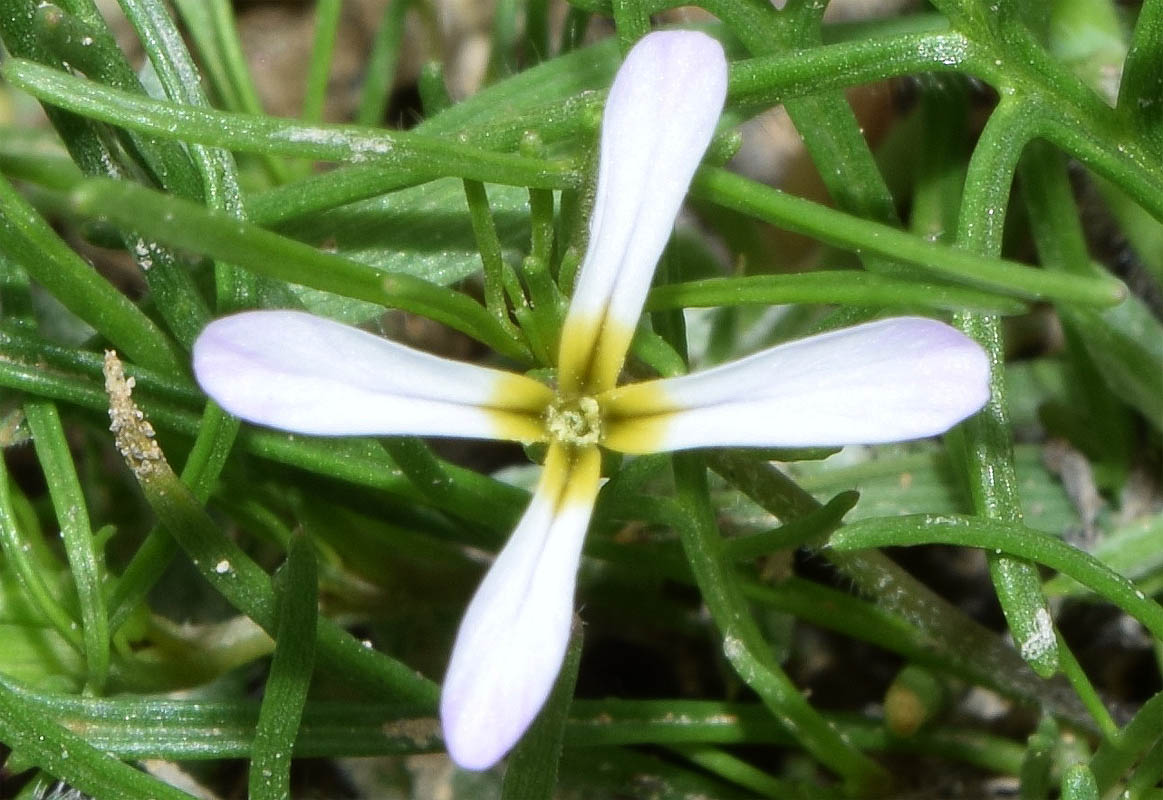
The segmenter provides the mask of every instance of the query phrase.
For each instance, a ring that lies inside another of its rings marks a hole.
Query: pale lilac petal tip
[[[654,383],[677,410],[669,417],[660,449],[724,446],[823,446],[896,442],[940,434],[977,411],[987,402],[990,394],[990,362],[984,350],[970,338],[944,323],[924,318],[903,317],[883,320],[795,341],[707,371]]]
[[[251,422],[295,432],[322,435],[407,434],[496,438],[497,426],[484,407],[494,399],[502,373],[424,353],[330,320],[295,311],[250,311],[216,320],[206,327],[193,346],[193,367],[196,379],[205,392],[231,414]]]
[[[656,264],[667,241],[687,189],[711,139],[727,93],[727,63],[721,45],[711,37],[696,31],[659,31],[644,36],[628,54],[609,93],[603,119],[598,184],[590,227],[590,242],[575,289],[571,312],[589,316],[609,314],[620,323],[632,329],[635,325]]]
[[[574,584],[582,545],[598,483],[597,454],[592,468],[569,477],[571,502],[559,507],[559,499],[543,480],[524,517],[478,589],[461,623],[443,686],[440,709],[445,746],[454,762],[463,769],[486,770],[500,760],[521,738],[549,696],[564,659],[572,624]],[[587,491],[578,491],[583,482]]]

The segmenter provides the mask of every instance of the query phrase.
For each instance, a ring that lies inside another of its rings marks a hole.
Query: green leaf
[[[318,122],[322,120],[329,79],[335,52],[336,41],[342,9],[341,0],[320,0],[316,5],[314,42],[309,62],[309,67],[302,108],[302,118],[308,122]]]
[[[108,220],[174,246],[190,249],[246,268],[258,274],[428,316],[483,341],[501,353],[525,360],[525,349],[506,334],[487,311],[469,298],[408,274],[393,274],[314,248],[228,216],[179,199],[122,182],[96,179],[82,183],[71,195],[73,208],[80,214]]]
[[[1096,780],[1089,767],[1084,764],[1073,764],[1066,769],[1061,782],[1061,800],[1099,800],[1100,794]]]
[[[673,457],[676,484],[681,504],[683,522],[677,525],[687,557],[701,593],[723,637],[723,653],[741,678],[756,691],[777,718],[788,721],[803,746],[854,786],[872,787],[888,778],[877,764],[838,736],[794,686],[784,671],[773,660],[735,579],[724,559],[722,539],[716,523],[707,488],[704,463],[697,454],[678,454]]]
[[[40,710],[11,688],[6,680],[0,684],[0,741],[20,754],[21,758],[89,795],[107,800],[139,800],[146,797],[158,800],[191,800],[189,795],[91,746],[82,735],[69,730],[44,715]]]
[[[297,218],[293,225],[284,226],[286,233],[300,241],[324,247],[330,252],[389,273],[410,275],[446,287],[481,271],[481,259],[471,225],[462,182],[455,179],[442,179],[313,215]],[[517,187],[491,186],[488,192],[489,204],[501,242],[503,258],[510,264],[519,263],[529,237],[528,192]],[[344,314],[346,321],[362,322],[370,319],[371,313],[359,320],[359,307],[355,306]]]
[[[1132,581],[1141,582],[1163,571],[1163,550],[1158,545],[1163,539],[1163,513],[1150,514],[1105,534],[1088,552],[1107,566]],[[1093,597],[1086,588],[1067,575],[1058,575],[1045,584],[1044,589],[1049,596],[1086,597]]]
[[[240,151],[330,161],[373,162],[378,168],[414,175],[418,170],[433,176],[442,174],[528,187],[557,188],[576,185],[579,177],[570,165],[495,152],[419,134],[339,125],[308,125],[261,116],[237,114],[152,100],[105,87],[23,59],[8,59],[0,69],[6,79],[49,104],[125,128],[194,143]]]
[[[1163,639],[1163,607],[1148,597],[1131,582],[1094,558],[1054,537],[1015,523],[957,515],[914,515],[892,519],[880,518],[858,522],[840,529],[830,536],[828,547],[843,551],[880,547],[941,543],[995,550],[1056,569],[1096,592],[1140,621],[1155,637]]]
[[[85,497],[73,463],[64,429],[55,405],[44,401],[25,402],[24,409],[33,437],[37,455],[47,483],[76,588],[80,608],[89,686],[98,691],[103,686],[109,670],[110,630],[103,584],[104,573],[103,554],[99,552],[90,525]]]
[[[184,360],[160,329],[129,300],[96,272],[61,240],[47,223],[4,179],[0,177],[0,250],[26,270],[28,274],[71,311],[109,339],[111,343],[140,364],[161,371],[182,373]]]
[[[927,512],[938,513],[963,513],[970,509],[969,501],[946,454],[934,442],[901,445],[888,445],[871,448],[847,448],[845,458],[789,465],[788,470],[802,487],[818,495],[827,496],[845,489],[857,489],[861,499],[846,518],[854,520]],[[1020,445],[1015,449],[1015,462],[1022,493],[1023,518],[1026,524],[1041,531],[1059,534],[1080,524],[1078,513],[1055,476],[1045,468],[1040,446]]]
[[[927,283],[853,270],[827,270],[808,273],[713,278],[658,286],[652,289],[646,304],[646,311],[680,308],[761,304],[811,303],[886,307],[916,307],[946,310],[970,310],[1004,314],[1020,314],[1026,310],[1025,303],[976,290],[936,283]]]
[[[21,615],[32,619],[22,619],[17,622],[0,621],[0,637],[4,643],[0,656],[0,672],[14,680],[36,685],[55,685],[59,688],[78,692],[84,685],[87,666],[79,652],[54,630],[40,622],[42,616],[31,612]],[[24,602],[23,590],[14,585],[11,580],[0,580],[0,594],[5,602],[20,604]]]
[[[106,357],[106,385],[109,390],[118,449],[126,459],[148,503],[203,576],[229,602],[273,635],[277,627],[276,599],[268,574],[237,544],[225,535],[187,487],[173,473],[160,449],[141,427],[145,421],[130,397],[120,365],[114,357]],[[437,690],[435,685],[396,660],[363,646],[336,624],[325,618],[318,623],[316,641],[319,661],[365,687],[369,692],[383,696],[404,697],[416,702],[435,705]]]
[[[958,283],[1005,293],[1019,298],[1054,299],[1099,306],[1114,306],[1126,296],[1126,288],[1116,280],[1054,273],[939,245],[891,227],[843,213],[716,168],[703,167],[696,176],[691,190],[693,195],[845,249],[870,252],[918,267],[927,272]]]
[[[1131,296],[1118,306],[1101,312],[1079,309],[1064,310],[1063,315],[1077,326],[1084,335],[1083,341],[1097,368],[1113,392],[1130,405],[1140,411],[1157,430],[1163,431],[1163,325],[1140,298]]]
[[[318,584],[313,546],[306,537],[299,535],[292,539],[286,563],[275,577],[278,619],[275,648],[259,714],[249,770],[249,797],[255,800],[279,800],[290,796],[291,758],[314,666],[318,599]]]

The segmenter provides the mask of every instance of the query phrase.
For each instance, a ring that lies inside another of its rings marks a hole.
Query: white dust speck
[[[1034,617],[1035,629],[1028,638],[1021,643],[1020,650],[1022,658],[1028,661],[1037,660],[1056,645],[1056,639],[1051,616],[1045,608],[1039,608]]]

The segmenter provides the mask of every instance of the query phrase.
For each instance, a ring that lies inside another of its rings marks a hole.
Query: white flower
[[[617,387],[616,383],[655,268],[691,179],[712,136],[726,93],[727,65],[720,44],[700,32],[650,33],[629,53],[611,88],[603,121],[598,184],[587,252],[562,332],[556,389],[524,376],[439,358],[321,318],[294,311],[251,311],[212,322],[194,344],[194,368],[200,385],[228,411],[251,422],[314,435],[414,435],[489,438],[549,444],[543,475],[524,516],[477,591],[461,624],[443,687],[441,713],[447,749],[460,766],[478,770],[494,765],[519,739],[544,704],[560,668],[569,638],[576,570],[600,481],[600,446],[632,454],[718,446],[794,446],[889,442],[938,434],[983,406],[988,396],[989,365],[982,349],[941,322],[920,318],[887,319],[786,344],[701,373]]]

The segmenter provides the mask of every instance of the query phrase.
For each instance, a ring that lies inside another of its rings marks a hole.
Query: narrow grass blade
[[[134,405],[120,365],[113,353],[106,357],[106,385],[110,395],[110,412],[119,450],[127,461],[148,502],[206,580],[230,602],[271,634],[277,630],[276,602],[269,576],[235,543],[227,538],[172,470],[152,436],[152,430]],[[376,695],[408,700],[435,707],[437,687],[406,666],[359,643],[337,625],[325,619],[318,624],[316,640],[318,660]]]
[[[249,770],[249,797],[255,800],[279,800],[290,796],[291,758],[310,684],[314,665],[317,621],[318,581],[313,544],[300,534],[292,539],[286,562],[275,578],[277,598],[277,624],[276,643],[257,723]]]
[[[1058,274],[935,244],[897,229],[856,217],[776,190],[719,169],[704,167],[696,176],[692,189],[692,195],[839,247],[859,252],[871,252],[919,267],[923,270],[957,282],[1029,299],[1051,299],[1103,307],[1116,304],[1126,296],[1126,287],[1114,279]]]
[[[162,782],[98,749],[86,741],[85,737],[69,730],[50,718],[7,685],[0,683],[0,741],[20,754],[21,758],[93,797],[109,800],[139,800],[147,797],[156,800],[190,800],[191,796]]]
[[[79,603],[90,688],[100,692],[108,673],[110,657],[110,629],[103,584],[104,573],[103,556],[97,549],[90,525],[86,502],[57,410],[53,403],[40,400],[30,400],[24,404],[24,409],[57,518]]]
[[[797,274],[757,275],[726,278],[713,278],[656,286],[651,292],[646,303],[646,311],[680,308],[764,304],[811,303],[887,307],[924,307],[942,310],[970,310],[1001,314],[1022,314],[1027,305],[1017,300],[972,289],[940,283],[927,283],[854,270],[830,270]]]
[[[125,296],[120,293],[59,238],[44,219],[22,198],[6,180],[0,178],[0,249],[27,271],[29,275],[70,310],[106,337],[135,361],[146,367],[165,372],[185,373],[184,361],[163,332]]]
[[[830,536],[827,547],[840,552],[870,548],[940,543],[998,551],[1047,566],[1059,571],[1091,589],[1142,623],[1155,637],[1163,639],[1163,607],[1148,597],[1131,582],[1106,566],[1089,554],[1075,548],[1057,538],[1013,522],[955,515],[911,515],[903,517],[864,520],[841,528]]]
[[[192,108],[144,98],[102,86],[26,60],[10,58],[0,69],[6,80],[47,103],[118,126],[195,143],[241,151],[328,161],[373,162],[383,169],[412,169],[421,164],[437,174],[535,188],[559,188],[578,185],[579,177],[570,165],[487,150],[418,134],[338,125],[310,125],[266,117]]]
[[[314,248],[201,206],[122,182],[95,180],[83,184],[71,195],[74,209],[80,214],[108,220],[170,244],[189,249],[250,269],[258,274],[428,316],[487,343],[497,351],[526,361],[526,351],[505,333],[486,310],[466,296],[409,275],[388,273]]]

